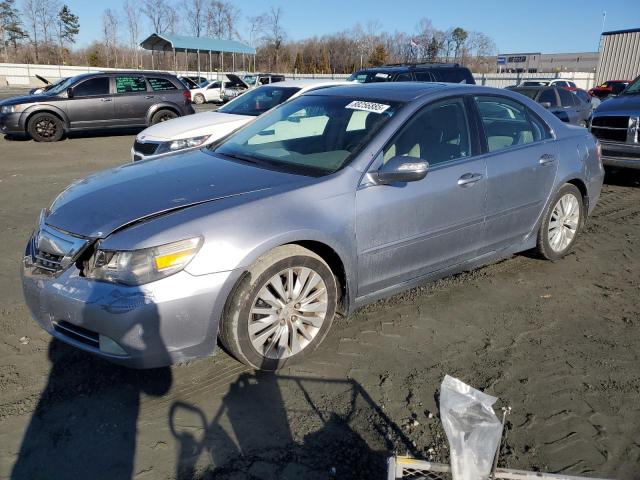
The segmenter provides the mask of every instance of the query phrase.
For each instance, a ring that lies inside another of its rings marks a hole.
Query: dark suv
[[[121,71],[115,72],[83,74],[70,78],[40,95],[9,98],[0,103],[0,133],[19,136],[27,134],[37,141],[58,141],[66,133],[75,131],[98,130],[113,128],[144,127],[177,117],[194,113],[189,90],[174,75],[156,72]]]
[[[406,64],[393,64],[359,70],[351,75],[347,80],[361,83],[415,81],[457,83],[475,84],[475,80],[469,69],[458,64],[447,64],[425,63],[422,64],[412,63]]]

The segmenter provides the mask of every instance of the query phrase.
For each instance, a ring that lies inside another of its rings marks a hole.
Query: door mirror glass
[[[426,176],[429,165],[427,161],[419,158],[408,156],[394,156],[385,162],[376,173],[376,179],[378,184],[386,184],[410,182],[421,180]]]
[[[72,87],[68,87],[70,88],[67,88],[66,92],[69,99],[73,98],[74,94],[74,91]]]

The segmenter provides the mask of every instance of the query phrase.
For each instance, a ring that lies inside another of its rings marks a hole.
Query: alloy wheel
[[[251,343],[255,350],[264,357],[274,359],[283,359],[297,354],[306,348],[319,332],[326,318],[328,303],[327,286],[318,272],[306,267],[290,267],[273,276],[260,288],[250,311],[248,321],[248,330]]]
[[[556,252],[562,252],[569,246],[575,237],[578,229],[580,218],[580,208],[577,197],[569,193],[562,196],[555,205],[552,211],[548,226],[548,239],[551,249]]]
[[[43,117],[42,119],[38,120],[35,126],[35,130],[37,134],[44,138],[51,138],[56,134],[57,130],[57,126],[55,122],[51,118],[47,117]]]

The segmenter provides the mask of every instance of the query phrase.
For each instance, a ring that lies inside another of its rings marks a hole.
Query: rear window
[[[146,91],[146,85],[145,78],[140,76],[115,76],[116,89],[116,93],[129,93],[142,92]]]
[[[151,87],[151,90],[155,91],[159,91],[176,90],[176,86],[169,80],[164,78],[153,78],[149,77],[148,81]]]
[[[459,69],[437,69],[434,73],[439,82],[454,83],[472,83],[465,70]]]

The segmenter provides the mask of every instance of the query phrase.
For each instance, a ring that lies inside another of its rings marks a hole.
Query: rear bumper
[[[633,144],[618,142],[609,142],[601,140],[602,148],[602,161],[604,165],[616,167],[627,168],[640,169],[640,144]]]
[[[135,368],[155,368],[214,354],[219,321],[229,289],[226,285],[234,279],[234,271],[200,276],[193,276],[183,271],[161,280],[140,286],[129,286],[91,280],[80,276],[74,265],[57,276],[36,274],[25,261],[22,270],[22,282],[25,299],[34,320],[45,330],[57,339],[112,362]]]

